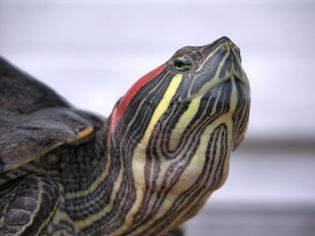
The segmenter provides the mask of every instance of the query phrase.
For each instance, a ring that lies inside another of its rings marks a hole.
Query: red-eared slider
[[[230,154],[243,139],[247,126],[250,103],[249,84],[241,65],[240,51],[228,38],[224,37],[209,45],[198,47],[185,47],[176,52],[170,60],[141,78],[116,104],[111,115],[106,119],[75,108],[46,86],[21,71],[2,59],[0,61],[0,235],[139,235],[164,235],[198,213],[212,192],[222,186],[227,176]]]

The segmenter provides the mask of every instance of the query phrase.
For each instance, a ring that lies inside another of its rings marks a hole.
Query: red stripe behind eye
[[[123,97],[122,99],[113,111],[110,123],[110,134],[111,134],[117,123],[120,120],[128,105],[132,99],[143,86],[155,78],[165,70],[168,64],[164,64],[159,67],[153,70],[144,76],[139,79],[127,92]]]

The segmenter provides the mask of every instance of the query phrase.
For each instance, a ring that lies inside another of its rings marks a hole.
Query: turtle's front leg
[[[0,187],[0,235],[4,235],[8,236],[15,235],[37,235],[45,229],[55,212],[59,203],[59,189],[57,184],[48,177],[36,175],[27,175],[6,183]]]

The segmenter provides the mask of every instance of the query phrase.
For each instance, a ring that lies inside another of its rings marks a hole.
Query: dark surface
[[[85,112],[76,110],[68,105],[59,95],[40,82],[22,72],[2,58],[0,58],[0,173],[9,170],[41,156],[59,146],[66,143],[79,143],[86,140],[90,136],[99,128],[104,121],[93,115]],[[83,131],[88,131],[87,134],[80,136]]]
[[[33,78],[12,65],[10,63],[0,56],[0,108],[8,110],[12,112],[16,112],[21,114],[25,114],[33,112],[41,109],[53,107],[69,107],[69,104],[62,98],[52,90],[45,85],[38,81]]]

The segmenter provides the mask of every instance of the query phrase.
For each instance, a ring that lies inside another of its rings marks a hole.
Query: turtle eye
[[[193,62],[191,57],[186,55],[176,57],[173,61],[173,67],[176,71],[181,72],[185,72],[191,70],[192,66],[193,66]]]

